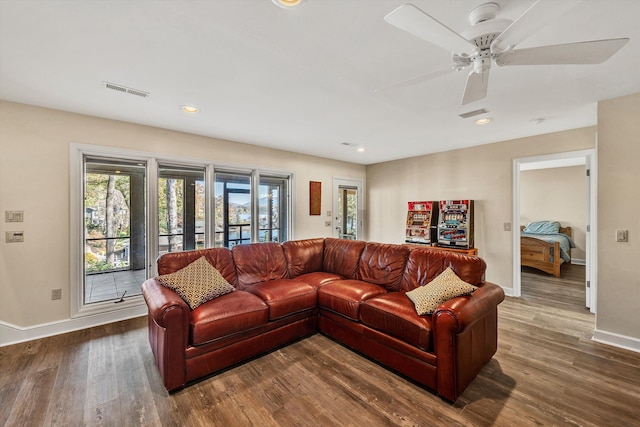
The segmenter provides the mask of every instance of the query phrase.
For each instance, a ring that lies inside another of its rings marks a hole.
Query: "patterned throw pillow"
[[[449,266],[448,268],[433,280],[425,285],[421,286],[406,293],[407,297],[414,303],[416,310],[419,315],[431,315],[439,305],[444,302],[457,296],[468,295],[475,291],[477,287],[461,280]]]
[[[213,267],[203,256],[185,267],[172,273],[159,276],[155,278],[163,285],[175,291],[189,305],[192,310],[204,303],[215,298],[231,292],[235,291],[235,288],[225,280],[218,270]]]

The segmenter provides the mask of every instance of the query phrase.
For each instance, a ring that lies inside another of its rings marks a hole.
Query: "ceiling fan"
[[[486,96],[490,69],[492,62],[499,66],[526,65],[597,64],[604,62],[628,42],[628,38],[609,39],[518,49],[513,48],[539,30],[545,23],[567,11],[581,1],[571,0],[564,2],[553,0],[538,0],[515,21],[496,17],[500,9],[497,3],[487,3],[479,6],[471,11],[468,17],[472,27],[459,34],[426,13],[411,4],[402,5],[385,16],[384,20],[400,29],[452,52],[453,65],[447,69],[430,73],[383,88],[388,89],[435,78],[454,70],[458,71],[470,67],[462,100],[463,105],[482,99]]]

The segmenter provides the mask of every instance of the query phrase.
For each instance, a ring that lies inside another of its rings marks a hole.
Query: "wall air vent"
[[[483,108],[481,109],[472,111],[465,113],[459,115],[459,117],[464,118],[469,118],[478,115],[488,113],[489,111]]]
[[[131,88],[121,85],[109,82],[103,82],[104,87],[108,89],[117,91],[145,98],[149,97],[150,93],[142,90]]]

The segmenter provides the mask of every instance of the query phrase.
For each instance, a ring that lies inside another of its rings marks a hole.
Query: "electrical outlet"
[[[325,226],[327,227],[331,227],[331,221],[325,221]]]
[[[628,230],[623,230],[617,229],[616,232],[616,242],[628,242]]]
[[[507,222],[506,221],[503,225],[504,231],[511,231],[511,223]]]
[[[52,289],[51,294],[51,300],[60,300],[61,298],[62,290],[60,289]]]

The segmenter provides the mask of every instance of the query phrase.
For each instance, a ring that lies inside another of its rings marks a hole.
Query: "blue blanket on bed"
[[[540,234],[536,233],[529,233],[521,232],[521,236],[536,238],[550,243],[559,242],[561,251],[561,255],[562,259],[566,262],[570,262],[571,260],[569,253],[570,248],[575,248],[576,246],[572,238],[565,234],[561,233]]]

